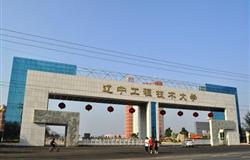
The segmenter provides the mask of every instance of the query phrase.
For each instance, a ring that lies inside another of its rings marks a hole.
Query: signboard
[[[120,85],[120,86],[113,87],[111,84],[104,84],[102,90],[102,92],[109,94],[115,94],[124,95],[137,96],[152,97],[162,99],[167,99],[183,101],[191,101],[193,102],[197,100],[197,98],[196,94],[193,93],[189,94],[182,93],[178,93],[174,91],[161,90],[157,90],[149,88],[142,88],[142,89],[134,87],[125,87]]]

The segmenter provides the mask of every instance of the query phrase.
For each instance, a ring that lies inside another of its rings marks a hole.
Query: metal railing
[[[133,146],[140,145],[144,145],[144,139],[83,139],[78,142],[78,145],[122,145],[120,146],[128,145]],[[210,145],[210,139],[197,139],[195,140],[194,141],[194,145]],[[180,145],[183,143],[164,143],[161,145]]]
[[[79,144],[77,145],[144,145],[144,140],[142,139],[83,139],[77,143]]]
[[[189,82],[185,81],[175,80],[166,79],[158,77],[154,77],[138,75],[131,74],[118,72],[109,71],[93,69],[91,68],[78,67],[77,74],[80,75],[84,76],[89,77],[100,79],[108,80],[125,81],[133,83],[140,83],[140,84],[144,83],[161,82],[162,82],[164,86],[170,87],[173,88],[177,88],[191,90],[200,90],[200,87],[205,85]]]
[[[210,139],[195,139],[194,142],[195,145],[210,145],[211,143],[210,144]]]

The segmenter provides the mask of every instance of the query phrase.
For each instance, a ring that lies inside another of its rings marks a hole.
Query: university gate
[[[226,145],[239,145],[239,137],[235,98],[233,95],[209,92],[196,90],[194,91],[151,85],[121,81],[96,79],[82,76],[69,75],[54,73],[42,72],[29,70],[27,75],[21,129],[20,143],[33,146],[44,146],[45,130],[46,123],[47,124],[65,125],[67,133],[66,146],[76,146],[78,141],[79,127],[79,113],[74,112],[48,111],[48,103],[49,99],[63,99],[72,100],[92,102],[112,103],[121,104],[137,105],[139,117],[138,124],[138,131],[140,138],[151,137],[155,137],[159,140],[159,123],[157,113],[159,107],[169,107],[178,108],[178,106],[188,109],[218,111],[224,111],[225,115],[225,120],[209,120],[210,127],[211,145],[220,145],[220,131],[225,131],[227,141]]]

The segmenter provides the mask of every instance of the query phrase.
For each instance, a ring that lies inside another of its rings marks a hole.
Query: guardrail
[[[211,143],[210,144],[210,139],[195,139],[194,141],[194,145],[210,145]]]
[[[144,139],[83,139],[78,142],[78,145],[144,145]],[[194,145],[208,145],[210,144],[210,140],[208,139],[197,139],[195,140],[194,141]],[[163,145],[181,145],[181,143],[163,143]]]
[[[84,139],[80,141],[79,140],[78,145],[144,145],[144,140],[142,139]]]

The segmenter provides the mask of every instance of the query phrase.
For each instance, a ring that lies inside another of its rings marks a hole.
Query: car
[[[182,146],[185,147],[194,147],[194,141],[191,139],[187,139],[183,142]]]

